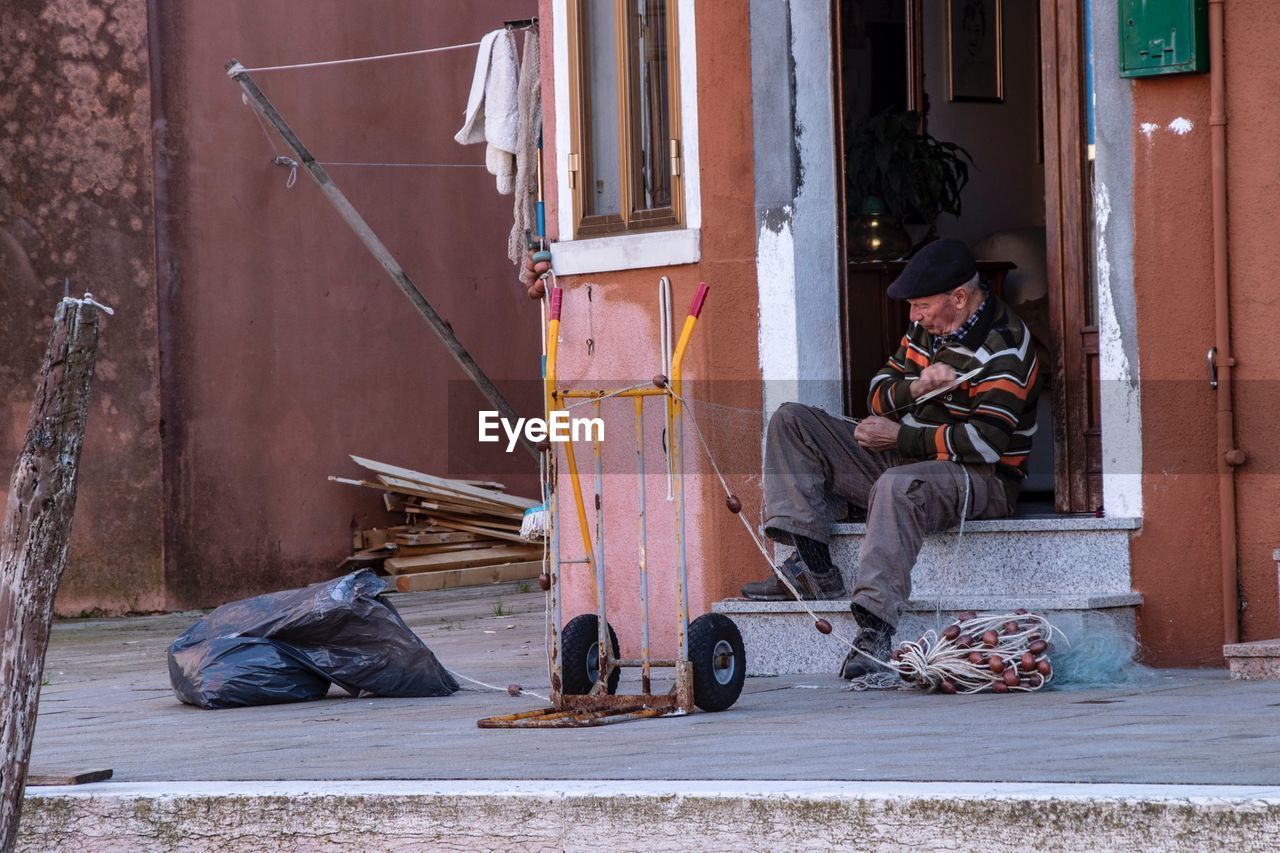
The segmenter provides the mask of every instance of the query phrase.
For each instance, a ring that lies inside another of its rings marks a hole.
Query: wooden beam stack
[[[408,592],[534,578],[541,572],[544,544],[527,542],[519,533],[524,511],[536,505],[535,501],[505,494],[501,483],[447,479],[354,456],[352,461],[376,475],[376,481],[331,477],[332,481],[382,490],[387,510],[406,515],[406,524],[390,528],[355,531],[355,553],[339,566],[344,570],[370,566],[394,577],[397,591]]]

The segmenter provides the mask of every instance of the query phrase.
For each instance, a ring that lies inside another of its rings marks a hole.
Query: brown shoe
[[[798,555],[793,553],[778,567],[778,571],[788,579],[804,600],[829,600],[845,597],[845,587],[838,571],[820,577],[810,572]],[[795,598],[775,573],[771,572],[765,580],[744,584],[741,588],[742,595],[747,599],[769,601],[787,601]]]
[[[792,596],[773,572],[770,572],[769,576],[762,580],[743,584],[740,591],[743,597],[751,600],[764,601],[787,601],[792,600]]]
[[[832,566],[830,571],[820,574],[812,572],[799,554],[795,553],[779,566],[779,570],[796,589],[804,600],[827,600],[840,599],[846,597],[846,590],[838,568]]]
[[[890,654],[895,628],[856,604],[852,604],[851,609],[859,628],[852,647],[842,662],[840,674],[846,681],[875,674],[893,672],[881,662],[887,660]]]

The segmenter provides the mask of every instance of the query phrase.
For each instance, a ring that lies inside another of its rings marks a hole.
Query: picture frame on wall
[[[948,100],[952,102],[1004,102],[1004,89],[1002,0],[944,0],[946,7],[947,84]]]

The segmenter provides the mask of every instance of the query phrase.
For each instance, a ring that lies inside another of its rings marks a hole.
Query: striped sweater
[[[1036,430],[1037,399],[1043,382],[1033,340],[1025,324],[1002,302],[991,296],[983,307],[978,321],[959,342],[941,346],[935,354],[935,337],[914,322],[889,361],[870,381],[869,411],[899,420],[898,453],[905,460],[948,460],[971,464],[994,463],[998,472],[1019,483],[1025,476],[1025,466]],[[914,404],[908,385],[931,363],[947,363],[960,375],[982,367],[974,378],[921,404]]]

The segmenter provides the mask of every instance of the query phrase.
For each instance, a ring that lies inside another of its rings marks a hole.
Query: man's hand
[[[539,300],[545,295],[546,287],[541,277],[551,268],[550,262],[542,261],[535,263],[533,260],[534,252],[527,252],[523,261],[520,279],[526,286],[529,298],[533,300]]]
[[[854,436],[856,441],[863,447],[869,450],[878,451],[893,450],[897,448],[897,440],[900,429],[899,423],[880,416],[872,416],[865,419],[855,427]]]
[[[932,391],[945,387],[956,380],[958,373],[948,365],[940,363],[936,363],[928,366],[921,372],[920,377],[911,382],[909,390],[913,398],[918,398]]]

